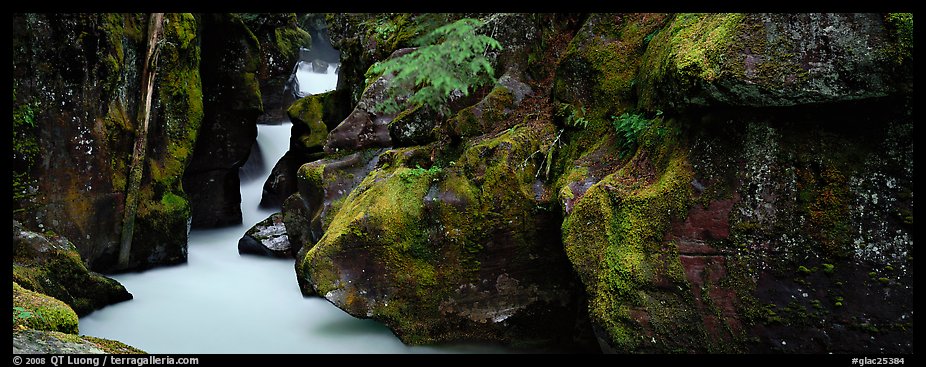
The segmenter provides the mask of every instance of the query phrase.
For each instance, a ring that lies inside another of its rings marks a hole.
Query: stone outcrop
[[[300,27],[295,13],[241,13],[240,17],[253,34],[260,45],[259,56],[259,67],[257,75],[262,103],[264,109],[257,119],[258,123],[278,124],[285,120],[288,100],[285,96],[286,86],[294,67],[299,59],[300,48],[310,47],[312,43],[310,34]]]
[[[126,186],[139,103],[139,76],[144,57],[147,17],[142,14],[18,14],[13,17],[13,209],[14,217],[28,228],[40,231],[51,230],[73,241],[82,257],[93,271],[126,270],[116,268]],[[190,14],[167,14],[155,83],[155,100],[150,125],[147,160],[144,165],[139,204],[128,269],[138,269],[186,261],[186,238],[190,207],[180,183],[184,168],[189,163],[202,117],[202,94],[199,70],[198,21]]]
[[[184,186],[189,191],[192,205],[192,227],[214,227],[236,224],[241,222],[239,169],[247,160],[257,135],[256,120],[263,110],[258,74],[261,60],[261,45],[251,31],[238,16],[231,14],[210,14],[204,16],[202,47],[204,51],[201,69],[203,74],[204,96],[204,116],[202,126],[192,160],[186,171],[183,181]]]
[[[413,108],[396,116],[379,116],[365,109],[379,97],[388,78],[364,80],[355,73],[358,60],[378,60],[405,43],[371,36],[366,30],[413,21],[414,17],[333,16],[332,39],[347,58],[342,69],[358,108],[328,136],[326,155],[380,148],[371,169],[358,175],[331,167],[332,156],[299,169],[300,193],[287,202],[283,222],[305,242],[297,258],[297,275],[304,293],[320,295],[353,315],[383,321],[408,344],[456,340],[491,340],[516,345],[583,344],[581,330],[593,332],[602,351],[623,353],[708,352],[857,352],[874,348],[900,353],[912,351],[912,122],[912,16],[901,14],[593,14],[586,16],[488,16],[486,22],[502,19],[495,34],[516,46],[494,56],[501,75],[493,87],[452,103],[452,116],[440,117]],[[517,38],[505,24],[538,31]],[[585,311],[588,319],[562,316],[574,306]],[[537,58],[559,60],[553,68],[535,65]],[[888,302],[867,302],[864,295],[877,294]],[[545,326],[521,321],[522,311]],[[538,20],[552,29],[521,23]],[[556,261],[568,259],[567,273]]]
[[[912,107],[908,101],[912,83],[900,20],[904,15],[755,14],[665,15],[591,15],[569,48],[580,58],[561,62],[554,95],[574,108],[562,118],[567,130],[583,125],[570,136],[573,166],[565,171],[557,187],[565,215],[562,229],[565,249],[590,295],[589,313],[604,352],[845,352],[875,349],[902,352],[913,347],[905,339],[912,327],[908,300],[911,295],[910,252],[912,212]],[[604,145],[587,145],[588,133],[610,135],[610,120],[621,134],[612,138],[619,142],[629,135],[618,124],[622,118],[641,118],[649,125],[629,151],[606,137]],[[594,58],[606,54],[620,55],[624,69],[606,66],[615,57]],[[867,302],[862,294],[880,294],[887,302]],[[658,18],[655,28],[639,28]]]
[[[49,295],[63,301],[76,311],[78,316],[82,316],[110,304],[132,299],[132,295],[117,281],[97,273],[89,271],[85,266],[75,246],[65,238],[51,234],[47,235],[24,229],[17,221],[13,222],[13,280],[27,289]]]

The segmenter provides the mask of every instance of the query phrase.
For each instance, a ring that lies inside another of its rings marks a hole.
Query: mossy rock
[[[571,41],[562,60],[558,65],[552,93],[555,99],[587,110],[587,119],[594,121],[601,121],[613,115],[618,115],[635,106],[637,77],[647,45],[670,17],[666,14],[592,14]]]
[[[141,350],[117,341],[89,336],[80,336],[54,331],[29,330],[13,331],[13,354],[20,354],[137,354],[146,354]]]
[[[317,293],[354,316],[383,321],[406,343],[417,344],[466,340],[500,342],[524,348],[554,347],[570,350],[587,348],[588,336],[576,330],[576,310],[583,304],[556,238],[556,214],[537,209],[544,201],[537,202],[535,173],[539,163],[526,158],[553,139],[553,125],[545,124],[537,126],[520,126],[498,136],[468,146],[454,164],[438,165],[428,159],[436,145],[394,149],[381,154],[376,168],[346,197],[318,243],[297,260],[297,273],[301,281],[312,286]]]
[[[119,341],[91,336],[85,335],[81,335],[80,338],[91,343],[104,352],[110,354],[148,354],[142,350]]]
[[[26,289],[50,295],[66,303],[76,311],[78,315],[84,315],[110,304],[132,299],[132,295],[117,281],[97,273],[89,271],[85,266],[75,247],[65,238],[50,234],[46,235],[23,229],[19,223],[14,221],[13,226],[13,279]]]
[[[885,18],[878,14],[719,14],[677,14],[666,27],[649,41],[639,79],[640,107],[649,110],[676,110],[696,106],[726,105],[743,106],[786,106],[844,101],[891,96],[912,89],[912,82],[907,63],[898,68],[899,60],[904,60],[904,37],[893,36]]]
[[[78,317],[71,307],[61,301],[49,296],[22,288],[18,283],[13,282],[13,329],[19,329],[28,328],[37,330],[56,331],[75,335],[78,331]]]

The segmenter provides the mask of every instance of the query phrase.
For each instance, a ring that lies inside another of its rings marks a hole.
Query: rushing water
[[[435,347],[412,347],[402,344],[389,329],[375,321],[356,319],[320,298],[303,298],[297,286],[293,261],[237,254],[237,242],[249,227],[272,214],[272,210],[259,208],[262,186],[273,165],[287,150],[291,123],[278,125],[258,125],[257,147],[241,172],[242,225],[217,229],[191,231],[188,244],[188,263],[181,265],[113,276],[135,296],[133,300],[106,307],[80,319],[81,334],[118,340],[152,353],[428,353],[463,352],[493,353],[504,351],[496,347],[464,345]],[[334,88],[337,78],[334,66],[329,66],[327,74],[308,75],[300,89],[317,93]],[[297,78],[309,71],[297,68]]]

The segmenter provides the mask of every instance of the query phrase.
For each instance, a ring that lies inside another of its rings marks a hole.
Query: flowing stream
[[[433,347],[407,347],[383,325],[374,321],[354,318],[321,298],[304,298],[298,289],[293,261],[237,254],[237,242],[252,225],[272,214],[273,210],[259,208],[263,184],[275,162],[287,151],[292,123],[286,122],[279,125],[258,125],[257,147],[241,171],[242,225],[213,229],[191,231],[188,244],[188,260],[186,264],[112,276],[126,287],[134,296],[133,300],[109,306],[81,318],[79,326],[81,334],[118,340],[151,353],[471,353],[497,353],[506,351],[496,346],[460,345]],[[296,68],[300,91],[314,94],[334,89],[337,80],[336,65],[332,63],[324,74],[300,66]]]

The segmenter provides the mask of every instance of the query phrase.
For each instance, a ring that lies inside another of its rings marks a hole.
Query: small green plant
[[[438,28],[420,38],[415,43],[420,47],[410,53],[374,64],[370,69],[371,74],[392,74],[393,78],[385,90],[386,99],[375,107],[378,111],[386,113],[397,113],[412,105],[423,104],[442,112],[447,112],[446,100],[456,90],[467,96],[472,90],[484,85],[495,82],[494,71],[485,53],[490,49],[500,50],[501,46],[493,37],[475,33],[484,22],[476,19],[465,18]]]
[[[581,106],[577,109],[569,104],[561,103],[556,113],[556,117],[561,118],[565,125],[585,129],[587,129],[590,121],[584,117],[586,113],[584,106]]]
[[[416,165],[416,168],[400,173],[400,177],[406,182],[410,183],[423,176],[428,175],[433,177],[442,173],[444,171],[436,164],[427,169],[420,167],[420,165]]]
[[[628,152],[632,151],[637,147],[638,141],[643,132],[650,126],[650,121],[641,115],[635,114],[625,113],[619,116],[612,116],[612,123],[618,135],[618,145],[621,150],[621,157],[625,156]]]
[[[28,320],[34,317],[41,317],[41,315],[36,312],[31,311],[23,307],[15,306],[13,309],[13,317],[12,319],[14,327],[18,327],[19,329],[23,329],[27,328]]]

